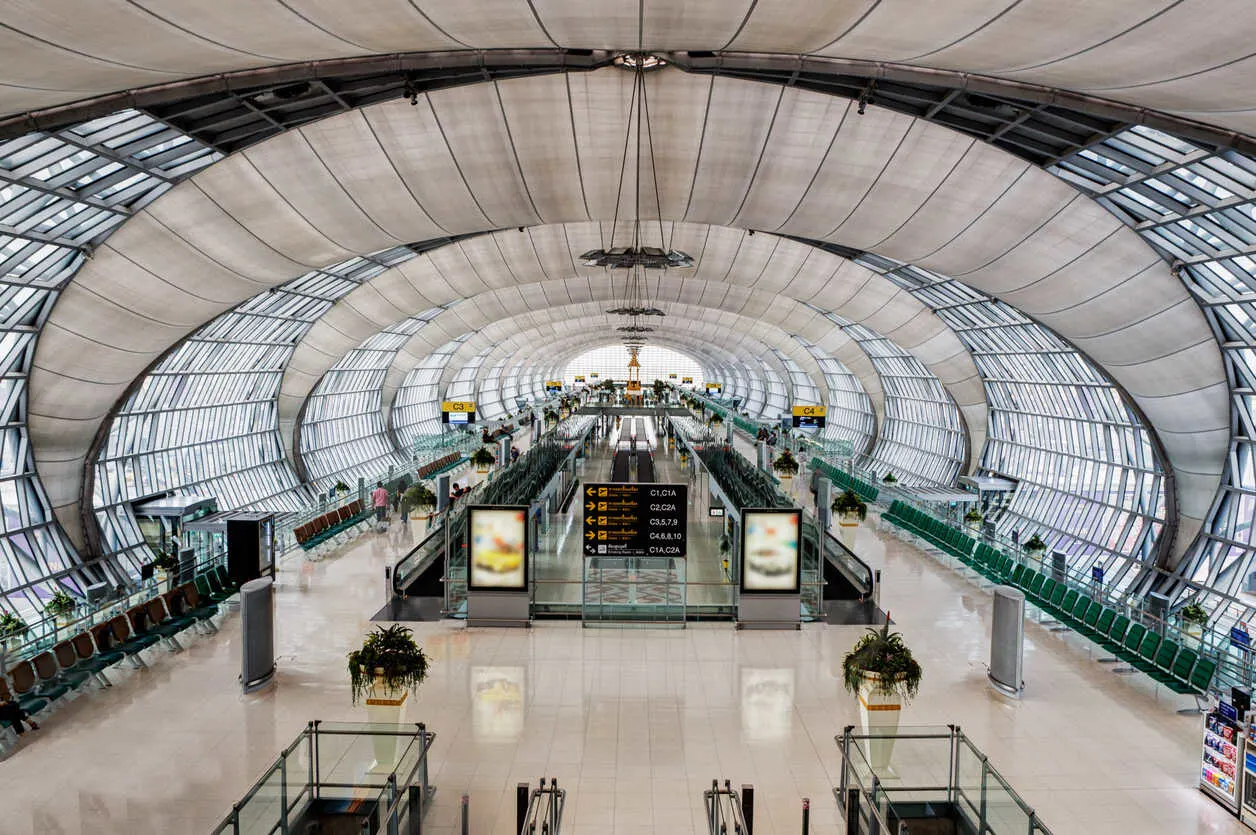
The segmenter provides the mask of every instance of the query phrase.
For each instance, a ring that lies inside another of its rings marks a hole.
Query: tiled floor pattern
[[[511,832],[515,783],[556,776],[570,792],[564,833],[680,833],[705,831],[700,795],[714,777],[757,785],[757,833],[797,833],[802,796],[812,799],[812,832],[838,832],[831,789],[838,777],[834,735],[857,720],[854,700],[839,687],[840,659],[861,629],[811,625],[798,632],[737,632],[728,624],[692,624],[686,629],[581,629],[577,623],[544,622],[527,631],[467,630],[458,622],[414,625],[436,664],[409,715],[437,731],[432,770],[439,791],[424,832],[453,833],[461,794],[471,795],[472,833]],[[183,654],[150,651],[150,669],[117,675],[114,689],[85,695],[52,716],[0,769],[0,834],[7,835],[206,833],[309,719],[363,720],[365,710],[351,706],[344,660],[385,598],[384,568],[413,542],[413,533],[395,524],[388,534],[366,535],[320,564],[289,560],[280,570],[277,598],[279,673],[275,689],[248,698],[239,694],[239,617],[228,613],[218,637],[190,639]],[[1240,833],[1239,824],[1195,789],[1200,720],[1173,713],[1186,702],[1155,689],[1147,678],[1118,677],[1094,660],[1086,643],[1028,628],[1025,699],[1016,703],[994,694],[985,680],[990,595],[900,540],[867,526],[859,531],[859,550],[884,572],[883,601],[925,667],[923,691],[904,716],[912,724],[959,723],[1058,835]],[[477,702],[473,694],[497,677],[521,684],[523,703]],[[719,574],[716,557],[691,552],[691,570]]]

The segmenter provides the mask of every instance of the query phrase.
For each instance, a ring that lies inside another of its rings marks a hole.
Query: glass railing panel
[[[280,764],[275,764],[240,805],[238,812],[238,830],[241,835],[266,835],[277,830],[284,815],[284,798],[285,786]]]

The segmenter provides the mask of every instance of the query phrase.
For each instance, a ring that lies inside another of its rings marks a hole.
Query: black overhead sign
[[[687,484],[592,483],[583,485],[581,507],[583,514],[584,555],[637,557],[652,556],[685,556],[687,524]]]

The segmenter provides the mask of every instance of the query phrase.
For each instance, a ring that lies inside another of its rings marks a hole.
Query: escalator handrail
[[[838,538],[826,530],[824,534],[824,553],[826,560],[830,555],[830,545],[837,555],[832,561],[837,568],[843,571],[856,587],[861,588],[864,594],[872,594],[874,583],[874,573],[870,566],[857,555]],[[844,571],[847,566],[861,575],[856,577],[851,577],[849,571]]]

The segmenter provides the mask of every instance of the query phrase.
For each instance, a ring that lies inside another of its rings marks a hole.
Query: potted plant
[[[1040,561],[1045,553],[1047,547],[1046,544],[1036,532],[1028,540],[1023,543],[1023,548],[1028,558]]]
[[[788,490],[792,482],[792,478],[799,470],[799,465],[796,459],[790,451],[787,449],[782,451],[772,464],[780,479],[784,489]]]
[[[1198,648],[1202,640],[1203,632],[1208,620],[1208,611],[1197,601],[1192,601],[1180,610],[1180,615],[1183,626],[1183,633],[1190,639],[1188,644],[1194,648]]]
[[[396,624],[388,627],[378,627],[367,635],[361,647],[347,655],[353,705],[365,699],[369,723],[402,724],[407,696],[415,692],[428,675],[430,662],[409,628]],[[397,763],[400,736],[375,736],[374,746],[376,762],[370,770],[374,773],[389,773]]]
[[[338,497],[343,499],[348,493],[350,488],[346,483],[340,480],[334,485],[334,489]]]
[[[408,514],[413,511],[418,519],[427,519],[437,503],[436,496],[428,487],[420,482],[410,487],[403,495],[404,512]]]
[[[839,531],[843,540],[848,546],[853,544],[855,533],[859,525],[867,517],[867,506],[852,489],[846,489],[831,503],[831,511],[837,516],[839,524]]]
[[[559,413],[551,408],[546,408],[543,412],[543,417],[546,424],[552,425],[557,423],[559,419]]]
[[[714,430],[718,430],[723,424],[723,418],[717,413],[712,415],[709,421],[709,426]]]
[[[482,474],[487,473],[490,467],[496,460],[493,452],[486,447],[481,447],[472,454],[470,458],[471,463],[475,465],[477,472]]]
[[[44,607],[45,613],[50,617],[54,618],[58,626],[66,626],[71,620],[77,605],[75,599],[62,589],[57,589]]]
[[[0,615],[0,641],[6,645],[12,647],[20,644],[22,639],[27,633],[29,628],[25,621],[13,613],[5,612]]]
[[[977,508],[973,507],[968,510],[964,515],[963,520],[966,527],[973,531],[980,531],[984,519],[983,515]]]
[[[153,563],[155,570],[154,576],[159,586],[165,587],[172,576],[177,576],[179,569],[179,561],[177,555],[174,551],[158,553]]]
[[[888,471],[882,479],[884,484],[894,484],[898,482],[898,479],[894,475],[892,471]]]
[[[885,625],[880,628],[870,628],[843,658],[843,685],[847,691],[857,696],[859,702],[861,723],[864,734],[873,734],[873,727],[887,734],[887,738],[869,740],[869,750],[874,768],[888,766],[893,747],[893,731],[897,729],[902,706],[917,695],[922,677],[922,669],[903,640],[901,633],[890,631],[890,617],[887,611]]]

